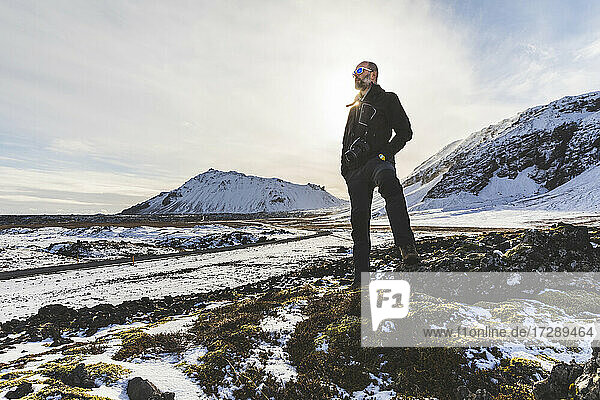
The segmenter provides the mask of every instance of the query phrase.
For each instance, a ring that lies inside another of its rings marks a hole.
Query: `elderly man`
[[[363,60],[356,68],[353,73],[356,89],[360,91],[356,97],[354,103],[348,105],[350,109],[344,133],[342,152],[341,172],[346,182],[351,203],[351,218],[355,274],[354,285],[360,285],[360,272],[369,272],[370,231],[371,206],[374,188],[378,186],[378,191],[385,200],[387,214],[393,234],[395,245],[399,247],[404,263],[415,264],[419,262],[402,187],[396,175],[394,155],[413,137],[409,120],[396,94],[382,89],[377,83],[378,69],[375,63]],[[392,139],[392,128],[396,134]]]

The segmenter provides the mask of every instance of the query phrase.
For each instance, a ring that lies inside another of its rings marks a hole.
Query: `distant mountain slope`
[[[458,209],[486,208],[504,205],[547,207],[554,209],[597,209],[592,199],[600,200],[598,185],[588,178],[572,180],[600,164],[600,91],[581,95],[566,97],[543,106],[533,107],[511,118],[472,134],[464,140],[450,144],[415,169],[403,182],[408,204],[412,210],[441,209],[447,210]],[[568,197],[573,190],[582,194],[578,199]],[[523,201],[530,197],[532,201]]]
[[[233,171],[225,172],[211,169],[189,180],[180,187],[169,192],[163,192],[148,200],[122,211],[123,214],[175,214],[244,213],[272,212],[317,209],[343,205],[348,203],[330,194],[321,186],[313,184],[301,185],[287,182],[277,178],[264,178],[245,174]]]
[[[529,209],[537,209],[563,211],[572,211],[577,210],[595,212],[600,212],[600,165],[596,165],[577,176],[566,183],[540,196],[535,196],[514,202],[514,206],[525,207]]]

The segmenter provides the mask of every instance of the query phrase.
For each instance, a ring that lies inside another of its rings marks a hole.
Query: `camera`
[[[359,137],[351,144],[349,148],[344,154],[344,159],[348,165],[356,164],[364,155],[370,151],[370,146],[367,142],[364,137]]]
[[[367,134],[368,123],[375,115],[377,111],[371,104],[363,102],[360,106],[358,117],[358,124],[364,132],[350,145],[348,150],[344,154],[344,160],[347,165],[356,165],[360,161],[364,159],[371,149],[371,147],[365,138]]]

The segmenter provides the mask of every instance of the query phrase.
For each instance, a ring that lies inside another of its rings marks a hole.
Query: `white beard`
[[[359,78],[358,81],[356,78],[355,81],[355,88],[358,90],[364,91],[365,90],[369,87],[370,81],[368,77],[367,76],[364,80]]]

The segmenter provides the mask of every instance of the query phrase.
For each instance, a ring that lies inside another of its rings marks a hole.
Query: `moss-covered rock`
[[[9,372],[0,374],[0,389],[13,387],[17,386],[22,383],[27,381],[31,382],[33,380],[27,379],[36,373],[32,371],[15,371],[13,372]]]
[[[149,334],[144,332],[142,328],[135,328],[116,334],[122,341],[121,348],[111,357],[115,360],[123,360],[142,355],[147,352],[156,353],[178,353],[183,351],[190,339],[189,335],[182,331],[165,333]]]
[[[37,372],[54,379],[60,379],[60,377],[64,376],[72,372],[76,367],[82,360],[84,358],[80,355],[71,355],[41,364]]]
[[[180,365],[187,375],[195,379],[209,393],[216,393],[219,387],[227,382],[235,385],[240,395],[247,392],[257,394],[258,386],[265,389],[272,382],[273,387],[270,392],[275,393],[277,389],[274,378],[260,368],[243,365],[245,360],[258,345],[271,338],[261,329],[260,324],[263,319],[291,303],[299,303],[311,298],[316,295],[316,291],[312,286],[307,285],[291,289],[270,291],[256,297],[243,299],[233,303],[214,309],[206,310],[198,314],[198,319],[190,330],[195,344],[206,348],[207,352],[194,363],[185,363]]]
[[[461,349],[430,348],[370,348],[360,347],[360,294],[356,291],[339,291],[325,294],[322,298],[316,299],[305,310],[308,318],[298,324],[286,348],[298,372],[298,377],[291,386],[296,395],[300,394],[310,398],[312,392],[323,393],[325,398],[329,398],[340,389],[348,393],[365,390],[370,384],[375,384],[382,390],[394,390],[404,396],[413,396],[417,398],[432,396],[447,398],[454,395],[452,391],[461,381],[461,371],[468,369]],[[301,383],[308,389],[304,391],[295,384]]]
[[[101,363],[87,364],[86,368],[91,378],[97,381],[100,381],[107,385],[111,385],[130,374],[131,370],[119,365],[100,362]]]
[[[62,400],[112,400],[109,398],[90,394],[90,390],[66,385],[61,381],[53,379],[49,379],[43,382],[46,385],[38,391],[22,399],[25,400],[46,400],[49,398],[58,398]]]
[[[91,343],[76,343],[69,347],[65,348],[62,352],[62,354],[67,355],[92,355],[101,354],[105,352],[108,346],[105,343],[106,340],[98,340]]]

